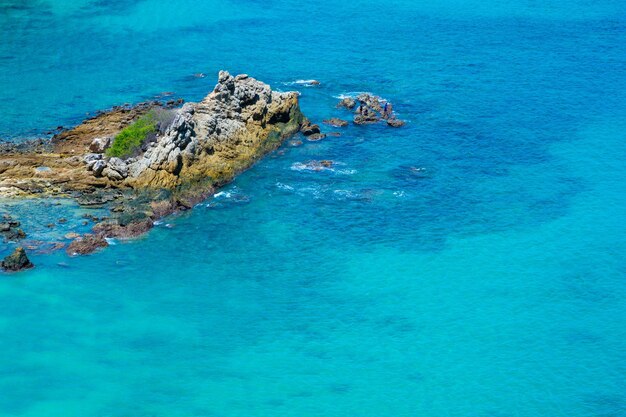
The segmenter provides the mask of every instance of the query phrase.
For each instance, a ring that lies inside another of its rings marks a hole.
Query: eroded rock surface
[[[25,251],[23,247],[17,247],[12,254],[6,257],[0,262],[0,266],[2,270],[9,272],[15,272],[27,269],[34,267],[28,258]]]
[[[270,86],[243,74],[235,77],[221,70],[215,90],[199,103],[188,103],[181,109],[165,134],[136,161],[129,165],[129,177],[126,182],[134,187],[166,188],[171,189],[187,184],[209,181],[215,186],[231,180],[236,174],[249,167],[254,161],[267,152],[279,146],[285,138],[297,132],[303,119],[299,109],[297,92],[281,93],[270,90]]]

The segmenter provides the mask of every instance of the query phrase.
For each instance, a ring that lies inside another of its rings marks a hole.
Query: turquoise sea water
[[[63,253],[32,256],[37,269],[0,278],[0,416],[24,417],[123,416],[325,416],[626,417],[626,17],[623,1],[481,1],[319,2],[304,4],[269,1],[32,1],[0,0],[0,137],[17,140],[80,121],[87,113],[116,104],[146,100],[166,90],[196,101],[214,86],[218,69],[248,73],[282,90],[299,89],[303,111],[313,120],[348,115],[334,108],[339,95],[368,90],[389,99],[408,126],[395,130],[380,126],[344,128],[341,136],[297,147],[284,146],[193,211],[168,219],[142,239],[118,243],[93,257],[69,258]],[[83,226],[68,205],[45,200],[26,206],[3,201],[0,211],[11,210],[36,237],[52,238]],[[300,168],[313,158],[337,161],[336,169],[314,173]],[[315,78],[323,83],[318,89],[289,84],[294,80]],[[65,215],[71,221],[50,231],[44,225]],[[0,244],[0,256],[12,246]]]

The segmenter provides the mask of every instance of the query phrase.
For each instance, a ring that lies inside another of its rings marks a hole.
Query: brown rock
[[[387,125],[393,127],[400,127],[405,125],[405,122],[399,119],[395,118],[392,118],[387,120]]]
[[[326,134],[318,133],[308,136],[307,139],[309,141],[318,141],[325,138],[326,136]]]
[[[144,219],[142,220],[134,221],[124,225],[111,222],[106,222],[100,223],[94,226],[93,230],[96,234],[108,237],[123,238],[131,238],[139,236],[150,230],[153,226],[152,220],[148,219]]]
[[[337,118],[332,118],[330,119],[322,121],[326,124],[336,127],[344,127],[348,125],[348,122],[344,120]]]
[[[154,219],[158,219],[164,217],[173,213],[176,211],[176,205],[173,201],[169,200],[163,200],[159,201],[154,201],[149,204],[151,208],[153,213],[151,217]]]
[[[107,247],[108,244],[103,235],[97,234],[86,234],[79,237],[72,241],[65,251],[72,256],[81,255],[85,255],[90,254],[101,248]]]
[[[381,119],[375,113],[372,112],[368,113],[358,114],[354,116],[354,123],[360,125],[377,123]]]
[[[356,105],[356,101],[352,98],[348,97],[340,100],[340,101],[337,105],[338,108],[342,108],[353,109]]]

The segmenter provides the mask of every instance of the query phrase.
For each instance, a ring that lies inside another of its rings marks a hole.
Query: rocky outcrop
[[[61,195],[76,192],[90,192],[95,189],[182,189],[186,192],[195,185],[205,190],[225,183],[252,164],[261,156],[279,146],[285,138],[296,133],[304,119],[298,106],[298,94],[294,92],[283,93],[272,91],[271,87],[244,74],[234,77],[225,71],[221,71],[215,89],[199,103],[188,103],[176,110],[172,122],[150,142],[145,144],[145,151],[136,157],[125,159],[106,157],[105,152],[119,131],[147,113],[163,106],[157,103],[147,103],[132,107],[119,107],[90,119],[73,129],[56,134],[48,148],[34,152],[35,145],[21,148],[8,146],[0,155],[0,196],[16,196],[50,194]]]
[[[190,184],[210,182],[215,186],[231,180],[235,175],[248,167],[263,154],[279,146],[285,138],[297,132],[303,119],[299,109],[297,92],[281,93],[273,91],[269,86],[244,74],[235,77],[221,70],[215,90],[199,103],[188,103],[180,109],[174,120],[164,133],[140,158],[129,164],[129,175],[126,182],[134,188],[148,187],[173,189]]]
[[[99,249],[107,247],[108,243],[102,234],[86,234],[85,235],[75,238],[66,249],[67,254],[71,255],[71,256],[91,254]]]
[[[34,266],[30,261],[27,256],[25,250],[21,247],[17,247],[12,254],[6,257],[0,262],[0,266],[2,270],[9,272],[15,272],[27,269],[33,268]]]
[[[141,104],[134,107],[118,107],[89,119],[75,128],[61,131],[49,143],[33,142],[28,144],[0,146],[0,197],[66,196],[75,198],[81,205],[114,207],[109,221],[95,225],[94,234],[75,239],[68,247],[68,253],[87,253],[104,245],[106,237],[131,237],[144,233],[151,228],[154,220],[175,211],[190,208],[249,167],[263,155],[279,146],[285,139],[299,131],[304,121],[298,102],[298,92],[274,92],[270,86],[244,74],[233,76],[221,70],[214,90],[198,103],[188,103],[179,108],[170,108],[166,113],[171,119],[159,120],[155,133],[129,158],[108,157],[106,153],[120,131],[143,116],[157,114],[165,107],[182,104],[174,99],[166,104],[154,102]],[[309,124],[313,135],[320,135],[319,126]],[[119,204],[121,200],[133,204]]]
[[[348,98],[342,99],[337,106],[349,109],[357,108],[354,112],[353,122],[358,125],[374,124],[384,121],[389,127],[401,127],[406,123],[399,119],[393,110],[393,105],[389,102],[378,96],[368,93],[364,93],[357,96],[356,99]],[[342,126],[338,124],[334,126]],[[356,106],[358,102],[358,107]]]

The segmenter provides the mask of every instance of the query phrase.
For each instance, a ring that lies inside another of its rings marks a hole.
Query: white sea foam
[[[282,189],[280,190],[293,191],[294,189],[295,188],[289,185],[278,182],[275,184],[277,188]]]
[[[105,241],[110,245],[117,245],[117,241],[113,238],[105,238]]]
[[[301,79],[297,80],[288,82],[285,82],[282,84],[291,86],[295,85],[307,87],[312,87],[316,86],[317,80],[312,80],[314,79],[306,80]]]
[[[341,169],[339,170],[334,170],[336,173],[344,175],[353,175],[358,172],[356,169]]]
[[[332,167],[328,167],[324,166],[319,163],[315,163],[315,161],[311,161],[306,163],[298,162],[292,164],[290,169],[296,171],[304,171],[319,172],[326,171],[344,175],[352,175],[358,171],[354,169],[338,169],[334,167],[339,166],[345,166],[345,163],[338,162],[334,162]]]
[[[357,91],[355,92],[348,92],[342,93],[338,95],[332,96],[335,98],[341,100],[347,98],[355,98],[360,95],[363,94],[367,94],[374,95],[370,92],[361,91]]]
[[[336,189],[338,190],[333,190],[333,193],[338,197],[342,199],[353,199],[358,197],[358,194],[350,190]]]

